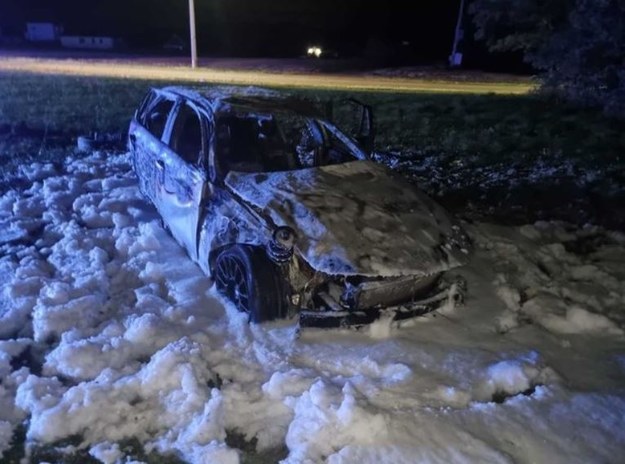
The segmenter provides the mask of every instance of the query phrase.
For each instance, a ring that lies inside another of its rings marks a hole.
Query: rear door
[[[191,103],[181,99],[175,107],[172,118],[164,137],[166,144],[155,163],[155,167],[159,173],[155,203],[162,217],[176,239],[185,247],[192,258],[197,260],[197,246],[200,211],[207,187],[207,160],[209,133],[209,124],[205,114]]]
[[[158,160],[167,147],[163,140],[168,131],[176,101],[172,98],[151,90],[131,124],[129,132],[129,142],[134,158],[134,168],[139,180],[141,191],[155,203],[156,199],[156,189],[160,179],[161,173],[158,168]]]

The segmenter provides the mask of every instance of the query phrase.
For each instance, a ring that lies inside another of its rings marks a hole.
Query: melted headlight
[[[281,264],[288,262],[292,258],[296,234],[291,227],[285,226],[281,226],[276,229],[273,234],[272,237],[267,246],[267,256],[275,262]]]

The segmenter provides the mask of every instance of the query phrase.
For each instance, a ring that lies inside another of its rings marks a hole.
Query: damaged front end
[[[458,276],[451,280],[443,273],[420,276],[377,277],[329,275],[313,269],[302,259],[293,252],[293,230],[281,227],[276,230],[271,241],[266,246],[267,255],[280,268],[289,289],[288,296],[291,317],[298,316],[300,327],[333,328],[358,328],[384,317],[399,321],[423,315],[441,308],[463,304],[466,287],[466,281]]]
[[[465,280],[458,278],[451,283],[440,275],[433,275],[420,278],[412,276],[404,276],[396,278],[381,278],[377,280],[366,280],[355,286],[342,279],[327,286],[336,288],[334,294],[321,290],[312,301],[318,303],[310,310],[306,309],[299,312],[299,322],[302,327],[337,328],[358,327],[374,322],[383,316],[395,321],[399,321],[426,314],[448,305],[456,305],[462,303],[466,286]],[[340,280],[347,282],[337,301],[335,294],[341,289]]]

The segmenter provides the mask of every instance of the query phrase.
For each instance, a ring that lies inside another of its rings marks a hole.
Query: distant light
[[[319,47],[314,46],[308,48],[307,53],[308,56],[313,56],[319,58],[322,54],[323,53],[321,48]]]

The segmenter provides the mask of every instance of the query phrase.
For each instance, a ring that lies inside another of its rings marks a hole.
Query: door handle
[[[164,170],[164,162],[161,160],[156,160],[155,163],[156,168],[159,170]]]

